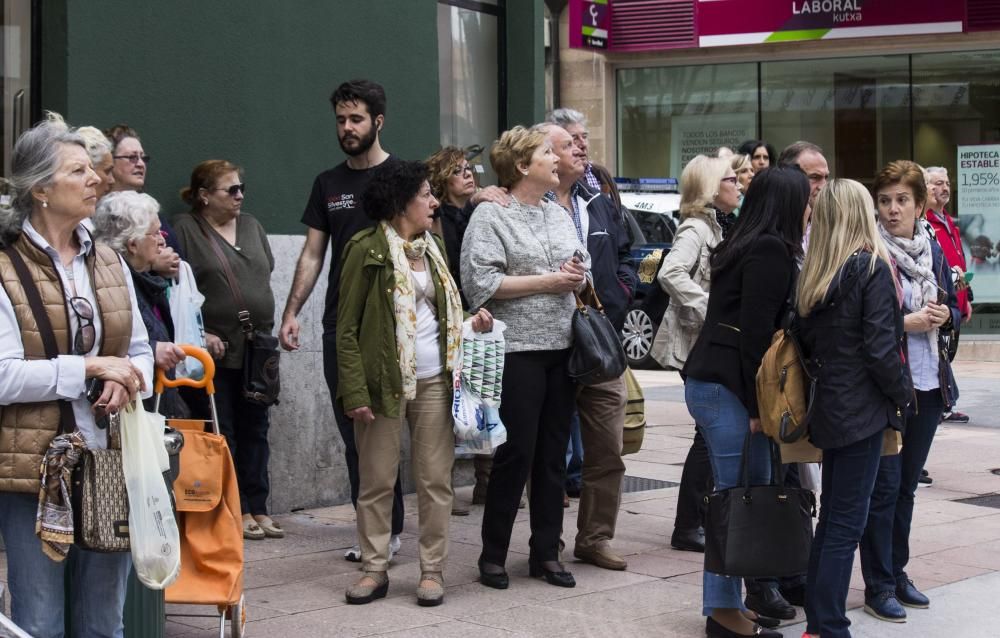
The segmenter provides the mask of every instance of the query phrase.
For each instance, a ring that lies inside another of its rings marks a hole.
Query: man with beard
[[[379,134],[385,119],[386,99],[383,86],[369,80],[354,80],[340,85],[329,98],[336,115],[338,142],[348,159],[316,177],[302,219],[308,227],[305,244],[298,260],[291,289],[284,309],[279,338],[285,350],[298,350],[300,327],[297,316],[313,289],[323,265],[328,243],[332,250],[323,319],[323,349],[324,375],[333,401],[335,418],[344,443],[344,453],[350,482],[352,503],[357,507],[359,488],[358,456],[354,436],[354,425],[337,405],[336,397],[338,381],[336,342],[337,310],[343,251],[350,238],[358,232],[376,223],[364,214],[360,197],[369,182],[371,169],[386,162],[399,161],[381,148]],[[400,480],[396,480],[392,515],[390,561],[400,546],[399,536],[403,526],[403,504]],[[345,553],[345,559],[355,562],[361,561],[360,547],[356,545]]]

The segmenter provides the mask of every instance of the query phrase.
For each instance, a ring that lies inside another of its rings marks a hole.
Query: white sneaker
[[[399,535],[392,535],[390,540],[389,547],[389,562],[393,559],[396,553],[400,550],[401,546],[401,540]]]
[[[352,562],[361,562],[361,550],[360,545],[356,544],[345,552],[344,555],[345,560]]]

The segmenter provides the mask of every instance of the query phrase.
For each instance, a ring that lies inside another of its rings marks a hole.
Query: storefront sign
[[[1000,303],[1000,143],[994,145],[957,146],[957,172],[952,185],[958,195],[959,226],[962,230],[963,240],[969,272],[976,273],[972,282],[976,303]]]
[[[756,113],[723,113],[715,114],[675,116],[671,119],[671,154],[669,171],[672,176],[679,176],[684,167],[695,155],[702,154],[714,157],[720,147],[725,146],[734,149],[743,142],[756,137]]]
[[[609,0],[569,0],[569,24],[570,46],[574,48],[585,48],[608,49],[608,36],[611,20],[611,9],[609,5]]]
[[[739,45],[774,42],[861,37],[872,37],[962,32],[965,3],[949,0],[870,0],[698,0],[697,28],[700,47]]]

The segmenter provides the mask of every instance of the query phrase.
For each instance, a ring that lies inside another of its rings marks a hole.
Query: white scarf
[[[461,354],[462,326],[464,317],[458,289],[451,277],[446,263],[430,232],[425,232],[423,236],[411,241],[406,241],[385,221],[381,225],[389,244],[389,252],[393,265],[394,281],[393,296],[395,317],[397,350],[401,370],[403,397],[409,401],[416,397],[416,303],[412,274],[408,258],[428,255],[433,266],[428,273],[428,277],[436,277],[444,290],[447,310],[446,323],[447,328],[445,361],[447,370],[455,370]]]
[[[920,310],[929,302],[938,302],[938,288],[933,270],[933,259],[930,238],[918,223],[912,240],[891,235],[882,225],[878,224],[879,233],[902,275],[906,277],[914,289],[912,293],[912,311]],[[936,328],[933,332],[934,339],[932,343],[936,342]]]

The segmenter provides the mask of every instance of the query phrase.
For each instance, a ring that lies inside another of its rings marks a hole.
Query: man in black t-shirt
[[[334,407],[334,414],[345,445],[345,456],[351,487],[352,502],[356,509],[359,489],[358,459],[353,422],[338,408],[336,400],[338,375],[336,345],[337,309],[343,250],[350,238],[359,231],[374,225],[374,221],[365,215],[361,202],[361,195],[368,183],[372,168],[388,161],[397,161],[380,146],[379,133],[384,123],[386,100],[383,86],[363,79],[341,84],[329,98],[336,114],[338,141],[347,158],[344,162],[316,176],[302,219],[308,227],[306,241],[297,263],[292,286],[285,305],[279,335],[282,346],[287,350],[298,350],[300,326],[296,318],[312,291],[322,268],[328,245],[332,249],[323,320],[323,349],[324,373]],[[394,497],[389,560],[400,546],[399,536],[403,526],[403,503],[400,483],[397,478]],[[361,560],[360,548],[356,545],[345,553],[345,558],[356,562]]]

